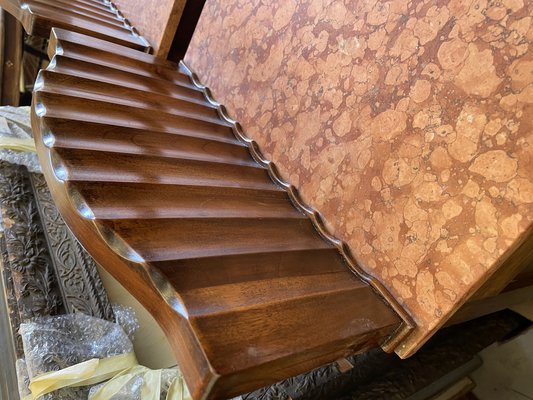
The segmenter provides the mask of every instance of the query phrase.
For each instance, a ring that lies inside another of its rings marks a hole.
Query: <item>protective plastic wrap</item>
[[[118,392],[114,393],[111,397],[105,397],[109,400],[141,400],[142,387],[146,379],[143,373],[147,370],[141,367],[138,373],[133,372],[130,377],[127,377],[125,383]],[[160,372],[160,400],[166,400],[170,388],[173,382],[177,379],[183,380],[179,369],[162,369]],[[93,400],[105,383],[104,383],[91,387],[89,394],[89,400]],[[185,400],[191,397],[183,384],[183,393],[180,397]]]
[[[19,380],[19,392],[21,399],[31,398],[30,386],[34,396],[43,395],[37,398],[48,400],[137,400],[158,398],[162,400],[191,400],[180,371],[175,369],[151,370],[136,363],[132,341],[135,333],[139,326],[135,313],[129,306],[113,305],[116,323],[111,322],[79,313],[37,318],[19,325],[26,359],[17,361],[17,373]]]
[[[20,331],[22,338],[28,376],[30,380],[45,373],[60,370],[94,358],[102,359],[111,356],[133,352],[133,346],[131,340],[120,325],[104,320],[77,313],[48,317],[43,317],[21,324]],[[42,399],[67,400],[74,400],[87,399],[89,388],[84,386],[79,388],[63,388],[42,397]],[[129,334],[133,334],[137,323],[132,312],[119,307],[123,322],[127,321],[131,330]]]
[[[136,332],[140,326],[137,317],[136,317],[134,309],[128,306],[117,304],[112,304],[112,307],[115,318],[116,323],[121,326],[132,342],[134,341],[134,337]]]
[[[0,108],[0,159],[13,164],[24,165],[32,172],[41,172],[41,170],[37,155],[34,150],[34,145],[31,128],[30,115],[30,107],[16,107],[4,106]]]

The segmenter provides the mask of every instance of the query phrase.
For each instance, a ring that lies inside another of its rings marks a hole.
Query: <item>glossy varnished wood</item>
[[[235,134],[231,123],[218,116],[218,108],[204,99],[203,94],[174,64],[110,43],[101,43],[79,34],[53,29],[49,50],[52,60],[48,69],[39,74],[33,99],[33,127],[44,172],[56,202],[67,223],[94,258],[112,274],[152,313],[167,335],[194,399],[227,398],[305,371],[352,353],[380,345],[400,327],[401,320],[370,287],[350,270],[335,245],[321,237],[310,218],[292,205],[290,193],[272,180],[272,170],[250,156],[248,144]]]
[[[63,28],[82,33],[142,51],[150,51],[150,45],[130,24],[114,6],[98,0],[94,1],[72,0],[0,0],[0,6],[20,21],[28,34],[36,36],[48,38],[52,27]]]

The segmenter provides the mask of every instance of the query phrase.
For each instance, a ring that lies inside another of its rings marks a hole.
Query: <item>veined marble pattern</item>
[[[364,1],[289,0],[277,1],[228,0],[223,2],[208,0],[185,60],[270,158],[278,166],[284,177],[298,188],[304,200],[323,214],[332,233],[347,242],[363,269],[380,280],[412,315],[418,326],[399,352],[405,355],[418,348],[494,271],[503,254],[533,230],[533,52],[528,48],[533,37],[533,2],[520,0]]]

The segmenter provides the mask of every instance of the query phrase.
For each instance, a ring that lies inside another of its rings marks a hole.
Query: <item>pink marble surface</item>
[[[185,60],[269,157],[276,163],[285,178],[299,189],[305,201],[320,211],[333,234],[347,242],[362,268],[382,282],[413,317],[419,327],[396,351],[404,357],[419,348],[490,276],[515,245],[531,234],[533,217],[533,52],[528,48],[533,36],[533,3],[520,0],[360,1],[291,0],[273,1],[231,0],[223,2],[208,0]]]

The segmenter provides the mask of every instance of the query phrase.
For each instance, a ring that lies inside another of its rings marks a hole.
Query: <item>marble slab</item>
[[[358,1],[294,0],[274,1],[230,0],[223,2],[207,0],[185,60],[262,149],[265,154],[276,163],[285,178],[298,188],[306,202],[320,211],[332,232],[347,243],[362,268],[382,282],[410,313],[418,326],[396,351],[403,357],[412,354],[492,275],[518,244],[531,237],[533,220],[533,52],[528,48],[533,37],[533,3],[520,0]]]

